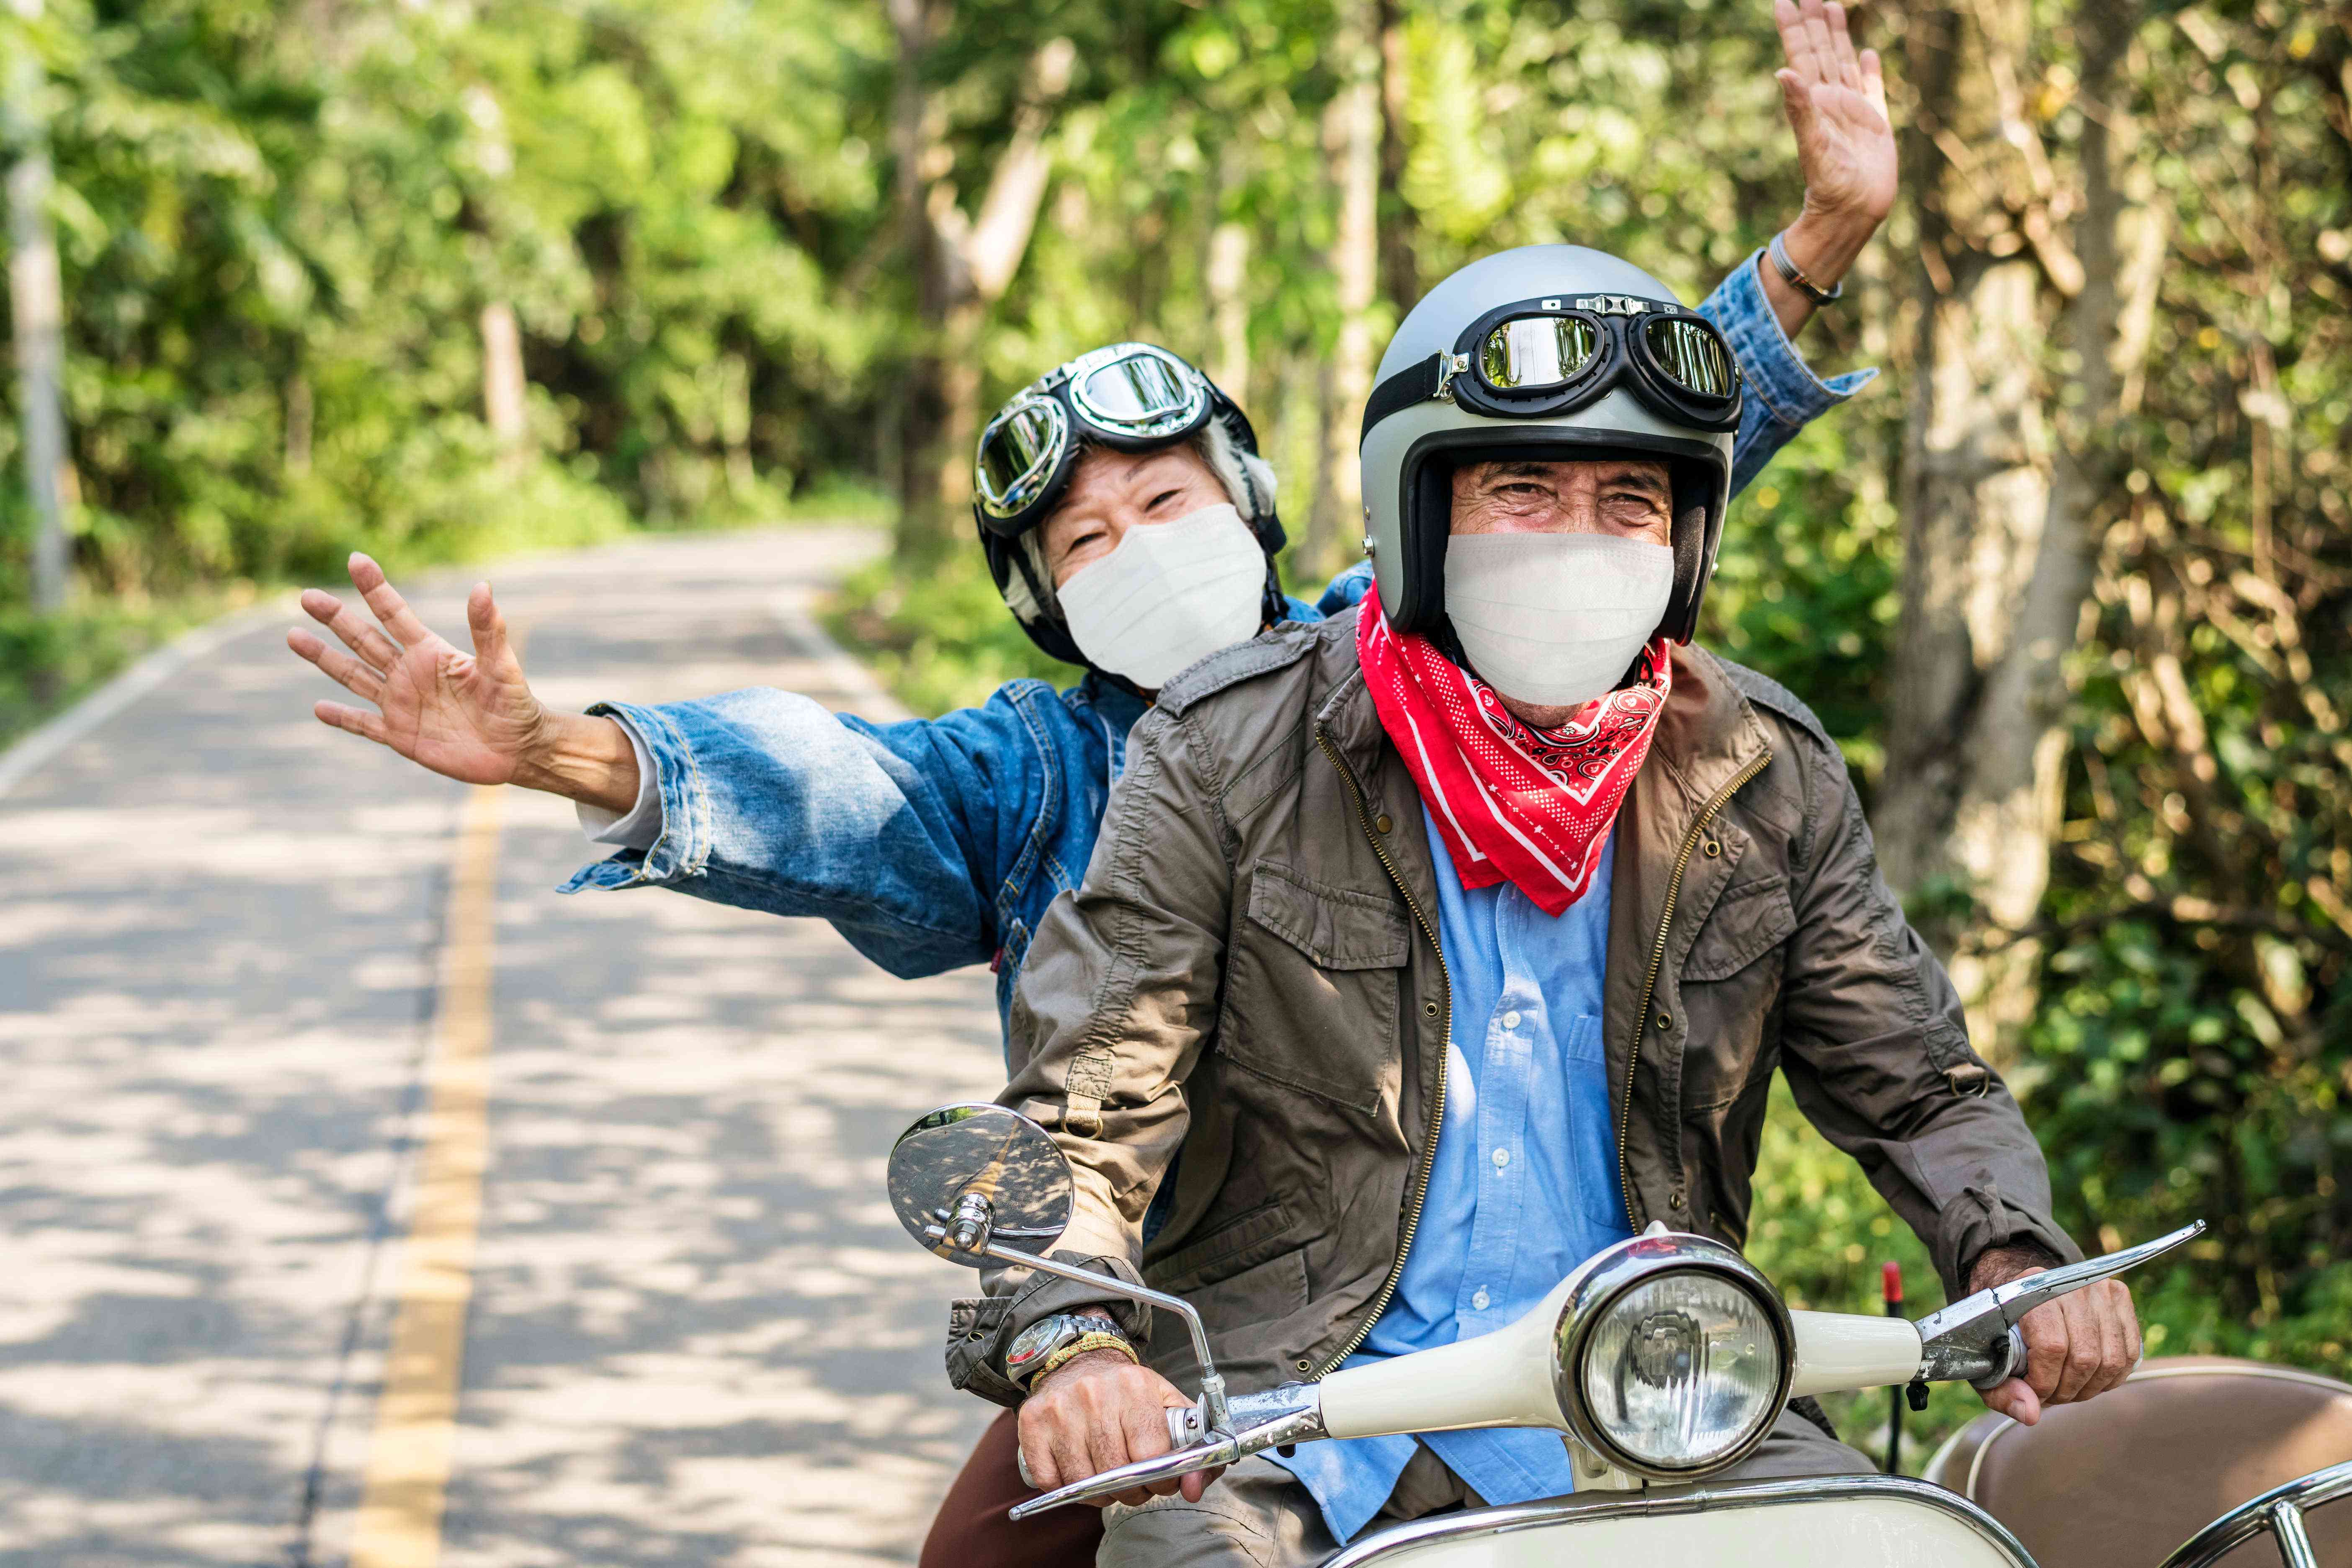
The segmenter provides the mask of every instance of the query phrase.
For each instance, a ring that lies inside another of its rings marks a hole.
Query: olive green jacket
[[[1032,942],[1010,1015],[1015,1074],[1001,1099],[1049,1129],[1076,1170],[1078,1203],[1061,1253],[1111,1260],[1195,1304],[1236,1390],[1322,1373],[1359,1345],[1391,1294],[1419,1217],[1442,1110],[1451,989],[1438,942],[1434,869],[1415,784],[1385,735],[1359,668],[1352,612],[1318,626],[1283,626],[1181,675],[1137,728],[1084,886],[1052,905]],[[1742,1245],[1772,1070],[1786,1074],[1800,1106],[1927,1241],[1948,1290],[1988,1246],[2027,1240],[2078,1257],[2053,1217],[2044,1161],[2008,1090],[1970,1048],[1956,992],[1884,881],[1842,755],[1804,706],[1762,676],[1684,647],[1654,742],[1618,816],[1602,1023],[1625,1203],[1636,1228],[1653,1220]],[[949,1357],[961,1384],[986,1386],[1012,1332],[1088,1299],[1086,1288],[1034,1277],[1010,1299],[966,1304]],[[1150,1359],[1189,1384],[1181,1327],[1163,1313]],[[1144,1217],[1172,1168],[1172,1188],[1149,1244]]]

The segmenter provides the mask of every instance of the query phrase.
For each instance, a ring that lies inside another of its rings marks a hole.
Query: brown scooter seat
[[[2013,1531],[2041,1568],[2152,1568],[2211,1520],[2279,1484],[2352,1458],[2352,1384],[2300,1370],[2231,1358],[2180,1357],[2149,1359],[2121,1385],[2090,1402],[2050,1408],[2032,1428],[1989,1411],[1950,1439],[1929,1462],[1926,1479],[1969,1498]],[[2352,1500],[2312,1511],[2306,1523],[2320,1564],[2352,1566]],[[2221,1559],[2228,1568],[2274,1568],[2281,1559],[2270,1537],[2260,1535]]]

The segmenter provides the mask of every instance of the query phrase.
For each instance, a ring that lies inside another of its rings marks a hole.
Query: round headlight
[[[1691,1235],[1642,1237],[1600,1256],[1566,1304],[1558,1326],[1556,1383],[1570,1426],[1599,1457],[1621,1468],[1655,1479],[1686,1479],[1730,1465],[1760,1444],[1785,1403],[1792,1367],[1789,1318],[1775,1291],[1734,1249]]]
[[[1704,1467],[1738,1447],[1777,1415],[1782,1359],[1776,1326],[1751,1293],[1719,1275],[1692,1271],[1664,1274],[1632,1288],[1609,1309],[1587,1345],[1580,1381],[1595,1423],[1626,1454],[1653,1467],[1680,1470]]]

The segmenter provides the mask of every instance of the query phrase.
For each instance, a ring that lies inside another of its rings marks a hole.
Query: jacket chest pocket
[[[1785,876],[1772,874],[1726,887],[1695,939],[1678,973],[1682,1003],[1689,1021],[1682,1079],[1682,1103],[1685,1115],[1714,1111],[1738,1100],[1750,1087],[1759,1069],[1768,1071],[1766,1032],[1777,1001],[1782,972],[1782,945],[1797,927]]]
[[[1373,1111],[1396,1077],[1401,983],[1412,947],[1412,926],[1403,907],[1389,894],[1326,886],[1280,865],[1262,860],[1255,868],[1243,917],[1235,922],[1228,955],[1220,1047],[1229,1060],[1251,1073],[1366,1114]]]

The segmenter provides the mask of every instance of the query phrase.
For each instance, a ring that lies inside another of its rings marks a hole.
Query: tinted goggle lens
[[[1193,402],[1194,391],[1174,365],[1155,354],[1136,353],[1086,374],[1073,389],[1088,417],[1109,426],[1150,426],[1187,411]]]
[[[1728,398],[1736,388],[1736,374],[1730,352],[1719,335],[1699,321],[1685,318],[1664,318],[1648,321],[1643,329],[1651,355],[1662,372],[1685,392],[1709,399]]]
[[[1505,321],[1486,336],[1481,351],[1481,370],[1486,382],[1498,392],[1538,393],[1562,387],[1583,374],[1591,365],[1600,346],[1593,325],[1579,317],[1537,316]]]
[[[984,500],[1016,509],[1027,500],[1024,492],[1049,475],[1060,455],[1066,427],[1057,407],[1046,403],[1034,403],[1002,416],[984,436],[979,448],[977,468]]]

